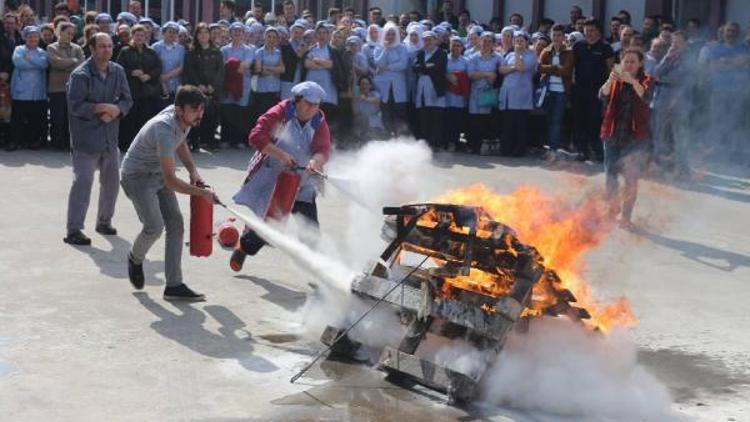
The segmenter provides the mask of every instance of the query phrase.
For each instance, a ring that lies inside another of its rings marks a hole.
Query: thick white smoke
[[[625,330],[616,330],[605,336],[588,330],[565,319],[544,318],[532,321],[527,334],[514,333],[510,336],[500,356],[485,378],[483,389],[484,400],[493,404],[574,417],[579,416],[619,420],[658,420],[669,412],[671,399],[667,390],[664,386],[637,364],[637,347]]]

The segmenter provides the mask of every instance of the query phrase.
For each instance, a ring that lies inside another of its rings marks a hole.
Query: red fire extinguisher
[[[288,215],[292,210],[301,182],[301,176],[295,172],[288,171],[284,171],[277,176],[277,179],[266,214],[266,218],[280,220]]]
[[[190,226],[190,255],[198,257],[205,257],[210,256],[212,252],[213,218],[213,203],[199,196],[193,195],[190,200],[191,215]]]

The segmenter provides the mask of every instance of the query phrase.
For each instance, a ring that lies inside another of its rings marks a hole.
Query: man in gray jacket
[[[119,189],[119,159],[118,140],[119,118],[127,114],[133,103],[124,69],[119,65],[111,61],[113,46],[111,38],[108,34],[97,33],[90,39],[91,58],[87,60],[72,73],[67,88],[67,92],[74,178],[68,199],[67,232],[64,242],[76,245],[90,245],[91,241],[82,231],[89,203],[95,170],[100,171],[100,191],[96,231],[104,235],[116,235],[117,231],[112,227],[111,222]]]

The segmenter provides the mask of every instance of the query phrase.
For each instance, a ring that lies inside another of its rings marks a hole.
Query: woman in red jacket
[[[621,68],[613,70],[608,79],[600,89],[599,96],[607,101],[607,105],[600,133],[604,146],[604,161],[606,176],[606,184],[608,197],[611,202],[611,213],[613,217],[622,212],[620,223],[622,227],[628,228],[632,227],[631,218],[638,191],[638,180],[643,168],[647,155],[647,145],[649,137],[649,124],[650,78],[644,74],[644,55],[640,49],[628,48],[621,55]],[[625,182],[621,206],[618,182],[619,173],[623,176]]]

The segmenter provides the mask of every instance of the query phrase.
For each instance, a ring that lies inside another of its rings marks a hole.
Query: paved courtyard
[[[147,280],[145,290],[136,293],[127,281],[126,254],[140,226],[131,204],[121,192],[114,222],[120,236],[102,237],[93,231],[97,191],[95,187],[85,232],[93,239],[92,247],[72,247],[63,243],[67,195],[72,176],[69,155],[55,151],[0,153],[1,206],[0,235],[0,421],[70,420],[368,420],[399,421],[478,420],[546,421],[559,420],[609,420],[597,414],[561,414],[542,408],[480,404],[464,409],[446,407],[443,396],[424,389],[404,390],[385,382],[381,373],[360,365],[324,361],[294,385],[288,381],[321,347],[314,334],[304,329],[306,302],[313,279],[278,250],[265,249],[237,275],[228,268],[228,253],[215,245],[211,258],[193,258],[185,252],[183,264],[187,284],[207,295],[208,301],[188,306],[163,302],[163,238],[154,246],[145,265]],[[639,364],[671,393],[669,412],[653,415],[652,420],[750,421],[750,201],[750,171],[724,166],[708,166],[694,183],[682,186],[644,181],[635,211],[636,231],[615,230],[601,246],[587,254],[586,277],[599,297],[627,296],[640,323],[631,330]],[[532,184],[550,193],[577,186],[598,186],[605,182],[597,166],[572,163],[544,167],[540,161],[441,153],[434,156],[428,177],[439,189],[481,182],[505,193],[522,184]],[[241,181],[250,151],[223,150],[214,154],[200,153],[196,158],[204,178],[227,200]],[[331,187],[319,204],[322,228],[329,242],[342,245],[353,223],[347,198]],[[189,199],[180,197],[183,214],[189,220]],[[214,220],[223,220],[228,214],[217,207]],[[570,388],[576,388],[576,373],[569,373]]]

